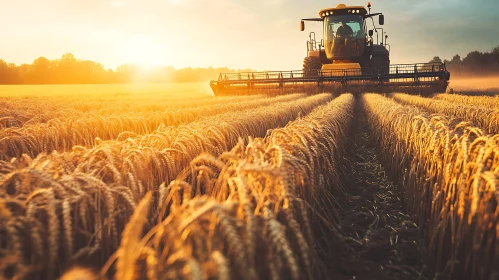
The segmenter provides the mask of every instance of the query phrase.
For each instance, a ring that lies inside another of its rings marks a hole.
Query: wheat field
[[[4,94],[0,98],[0,279],[415,279],[499,279],[499,192],[496,187],[499,177],[499,113],[495,97],[440,94],[427,98],[402,94],[303,94],[218,97],[189,93],[175,95],[152,91],[147,94],[46,94]]]

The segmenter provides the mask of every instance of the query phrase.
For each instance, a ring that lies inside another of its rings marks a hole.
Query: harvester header
[[[386,21],[383,13],[371,13],[371,4],[368,2],[367,9],[363,6],[348,6],[344,4],[339,4],[334,8],[327,8],[319,11],[319,18],[305,18],[300,21],[300,30],[305,31],[305,21],[320,22],[323,26],[323,36],[322,40],[317,40],[314,32],[310,32],[307,44],[307,55],[304,60],[302,70],[240,73],[221,73],[217,81],[211,81],[210,85],[216,95],[243,95],[269,92],[276,93],[304,92],[351,91],[369,91],[386,92],[397,91],[422,94],[426,95],[437,92],[444,92],[447,88],[450,75],[444,63],[424,63],[391,65],[389,59],[391,47],[387,42],[388,36],[382,27]],[[373,17],[378,17],[377,25]]]

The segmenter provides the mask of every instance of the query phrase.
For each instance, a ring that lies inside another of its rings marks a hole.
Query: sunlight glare
[[[123,60],[128,63],[137,64],[144,66],[153,66],[168,65],[169,60],[167,47],[159,44],[150,38],[145,36],[132,36],[127,38],[123,44],[122,53]]]

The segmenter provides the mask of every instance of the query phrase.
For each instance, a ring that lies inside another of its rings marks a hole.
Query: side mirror
[[[303,20],[301,21],[300,22],[300,31],[304,31],[305,29],[305,25]]]
[[[372,37],[374,33],[373,30],[370,30],[368,31],[369,37]]]
[[[379,15],[379,25],[384,25],[384,15]]]

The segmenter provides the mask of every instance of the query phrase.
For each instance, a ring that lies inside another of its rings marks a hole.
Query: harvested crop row
[[[483,108],[494,109],[499,109],[499,96],[474,96],[454,94],[435,94],[432,99],[446,101],[451,102],[456,104],[471,105],[478,106]]]
[[[191,162],[191,170],[168,186],[160,186],[159,197],[145,196],[125,229],[121,245],[116,254],[115,279],[321,279],[328,277],[322,273],[312,230],[313,219],[318,219],[317,213],[327,209],[334,212],[334,198],[341,190],[339,182],[339,165],[344,159],[347,149],[349,132],[353,119],[354,97],[350,94],[344,94],[328,104],[317,109],[303,119],[299,119],[280,129],[275,129],[267,138],[251,140],[246,146],[241,142],[230,152],[226,152],[218,158],[206,154],[201,155]],[[150,219],[149,213],[158,218],[157,224],[145,235],[141,234]],[[330,242],[336,236],[329,234]]]
[[[19,127],[28,124],[45,123],[53,119],[58,118],[63,122],[68,117],[76,118],[90,114],[102,116],[107,116],[119,114],[130,113],[162,112],[166,110],[213,105],[227,102],[231,102],[257,100],[262,98],[261,96],[231,97],[192,97],[187,100],[182,96],[183,100],[176,100],[181,97],[173,98],[148,98],[145,96],[141,99],[134,98],[130,99],[117,98],[112,96],[99,97],[95,96],[84,98],[72,98],[67,97],[9,97],[0,99],[0,128]]]
[[[499,134],[499,109],[492,109],[470,105],[465,105],[457,103],[440,100],[436,100],[410,95],[397,93],[392,95],[393,99],[403,104],[417,106],[426,110],[432,113],[443,114],[453,118],[457,118],[461,120],[470,122],[482,129],[487,133],[492,134]]]
[[[269,129],[283,126],[300,115],[304,115],[331,99],[330,94],[321,94],[284,103],[238,112],[233,112],[215,116],[183,126],[175,127],[163,127],[154,133],[124,140],[102,142],[94,148],[77,147],[70,153],[42,155],[33,160],[26,158],[0,164],[0,191],[2,215],[1,232],[5,232],[6,248],[0,251],[4,266],[12,268],[21,275],[28,277],[38,274],[46,275],[50,279],[57,275],[71,262],[86,263],[101,265],[118,246],[123,229],[138,201],[150,190],[157,191],[162,182],[168,183],[198,155],[202,152],[209,152],[217,155],[230,149],[241,139],[249,136],[264,137]]]
[[[130,135],[151,133],[161,125],[170,126],[176,126],[182,123],[187,123],[203,117],[232,111],[243,110],[260,106],[266,106],[276,103],[294,100],[304,96],[296,94],[294,95],[248,101],[243,98],[233,102],[212,105],[160,112],[135,113],[131,114],[125,113],[107,116],[91,113],[84,115],[69,116],[62,119],[53,119],[47,122],[24,126],[19,128],[12,128],[0,130],[0,160],[5,160],[25,154],[31,157],[35,157],[41,153],[49,153],[55,150],[62,152],[70,150],[74,145],[90,146],[94,145],[94,141],[98,137],[102,140],[110,140],[118,138],[123,131]]]
[[[484,136],[480,130],[465,123],[451,123],[442,116],[430,116],[414,107],[401,105],[380,95],[367,94],[362,97],[363,106],[367,113],[372,131],[380,145],[380,153],[383,159],[391,169],[391,174],[399,174],[407,192],[409,208],[415,215],[420,225],[426,228],[427,234],[428,256],[432,260],[437,272],[445,271],[452,279],[493,279],[499,274],[499,242],[498,238],[499,210],[496,186],[499,180],[499,136]]]

